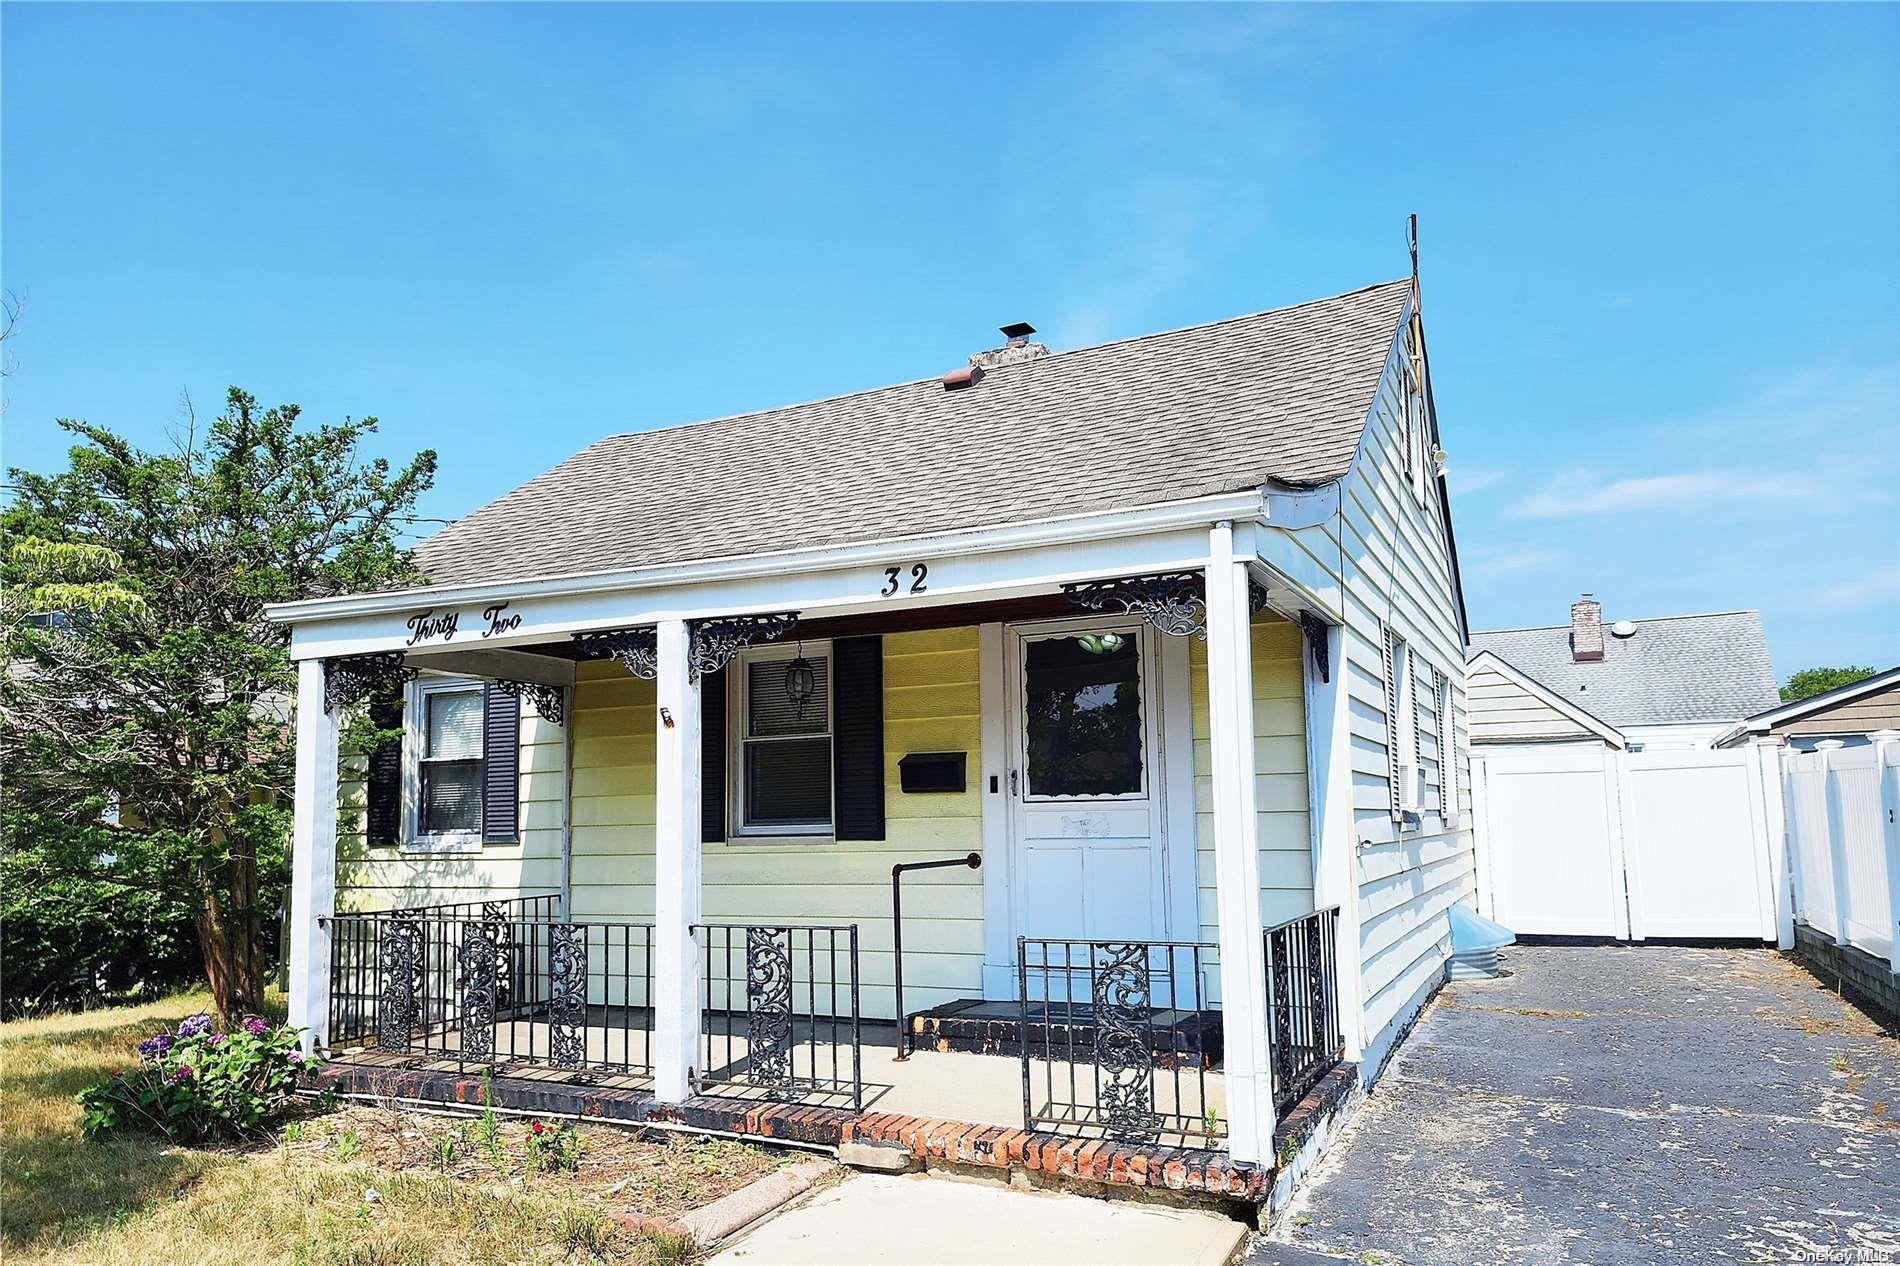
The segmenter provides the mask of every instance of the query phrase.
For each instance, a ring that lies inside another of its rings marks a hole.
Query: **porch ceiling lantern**
[[[1164,634],[1176,636],[1194,636],[1205,640],[1207,633],[1203,576],[1198,572],[1174,572],[1100,581],[1063,583],[1062,593],[1077,605],[1092,611],[1107,611],[1139,617]]]
[[[403,651],[391,651],[324,659],[324,705],[326,713],[333,713],[340,708],[349,707],[378,692],[416,679],[418,670],[406,665]]]
[[[647,680],[656,680],[658,675],[657,632],[653,626],[598,632],[579,632],[572,635],[583,653],[593,657],[609,656],[620,662],[632,676]]]
[[[696,620],[689,623],[689,669],[695,679],[721,671],[741,649],[759,642],[773,641],[784,636],[798,623],[799,615],[794,611]]]
[[[519,698],[526,698],[533,704],[538,715],[543,719],[558,725],[564,722],[565,691],[562,687],[548,684],[501,679],[495,679],[493,683],[496,689]]]

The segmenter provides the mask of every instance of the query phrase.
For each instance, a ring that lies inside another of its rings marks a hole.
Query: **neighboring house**
[[[1637,751],[1706,748],[1738,722],[1772,704],[1778,694],[1758,613],[1752,610],[1619,621],[1605,626],[1600,604],[1587,593],[1573,605],[1568,625],[1472,633],[1468,666],[1473,744],[1600,742]]]
[[[1352,1080],[1329,1072],[1343,1057],[1369,1079],[1446,972],[1449,907],[1473,892],[1464,730],[1464,616],[1414,278],[1205,325],[1051,355],[1021,327],[944,377],[600,441],[422,544],[429,588],[313,599],[276,608],[301,668],[291,1014],[351,1069],[383,1069],[413,1096],[462,1098],[472,1067],[531,1068],[585,1112],[770,1134],[760,1103],[794,1101],[801,1139],[895,1138],[922,1120],[978,1124],[915,1149],[1033,1167],[1077,1163],[1023,1145],[1024,1131],[1102,1135],[1145,1156],[1095,1176],[1162,1183],[1161,1147],[1226,1153],[1182,1181],[1259,1198],[1276,1162],[1275,1125]],[[338,770],[338,718],[365,699],[406,737]],[[903,879],[903,919],[894,918],[895,868],[938,862]],[[916,1062],[892,1060],[897,1025]]]
[[[1900,666],[1806,699],[1773,706],[1750,717],[1725,732],[1716,740],[1716,746],[1728,747],[1759,740],[1766,736],[1777,738],[1796,750],[1811,751],[1820,740],[1835,739],[1850,747],[1870,743],[1869,734],[1885,730],[1900,730]]]

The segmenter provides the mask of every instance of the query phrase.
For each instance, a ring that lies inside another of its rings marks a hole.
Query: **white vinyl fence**
[[[1757,749],[1628,752],[1589,743],[1472,752],[1480,904],[1485,913],[1519,934],[1571,935],[1639,941],[1648,938],[1739,938],[1776,942],[1786,902],[1777,902],[1782,812],[1772,750]]]
[[[1795,918],[1841,945],[1852,945],[1889,962],[1900,974],[1900,953],[1896,949],[1896,917],[1900,912],[1900,752],[1900,732],[1881,731],[1871,744],[1849,748],[1832,739],[1805,753],[1783,753],[1788,850],[1793,881]]]

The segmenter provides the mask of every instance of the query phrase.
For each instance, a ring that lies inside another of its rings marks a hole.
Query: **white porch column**
[[[698,955],[692,929],[701,918],[700,723],[700,689],[689,668],[689,629],[684,621],[675,619],[658,623],[654,1012],[656,1096],[664,1102],[680,1102],[689,1096],[701,1025]]]
[[[336,842],[338,769],[338,719],[324,707],[325,669],[321,659],[305,659],[298,664],[292,865],[289,1023],[304,1030],[301,1046],[306,1054],[328,1045],[331,929],[319,922],[334,914],[336,879]]]
[[[1356,827],[1352,802],[1352,763],[1349,698],[1346,686],[1345,627],[1332,625],[1327,631],[1328,680],[1322,680],[1310,646],[1305,657],[1307,744],[1310,808],[1315,846],[1313,875],[1314,909],[1339,906],[1336,933],[1335,990],[1346,1061],[1359,1062],[1364,1050],[1363,1005],[1361,991]]]
[[[1229,1120],[1229,1148],[1236,1161],[1270,1161],[1274,1116],[1267,1024],[1268,1015],[1258,854],[1248,563],[1236,554],[1232,525],[1221,523],[1212,528],[1206,578],[1213,805],[1226,1086]]]

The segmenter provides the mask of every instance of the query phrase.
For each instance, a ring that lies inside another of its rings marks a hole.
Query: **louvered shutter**
[[[378,741],[369,751],[366,784],[366,839],[371,845],[393,845],[398,843],[401,814],[402,738],[396,734]],[[403,698],[400,687],[370,701],[369,720],[378,731],[399,731],[403,724]]]
[[[1439,676],[1438,693],[1440,764],[1440,801],[1441,813],[1449,824],[1455,821],[1458,811],[1456,772],[1458,758],[1455,737],[1455,719],[1451,696],[1451,678],[1442,672]]]
[[[835,640],[832,646],[833,680],[833,737],[834,829],[837,840],[883,840],[885,836],[885,768],[881,637],[870,636]]]
[[[1382,629],[1381,645],[1383,671],[1386,695],[1386,733],[1387,773],[1390,816],[1395,823],[1401,821],[1403,816],[1401,783],[1402,763],[1399,751],[1399,696],[1392,630],[1387,627]]]
[[[726,669],[702,677],[700,688],[701,723],[701,842],[723,842],[726,837],[726,763],[728,728],[728,702]]]
[[[519,752],[520,702],[517,696],[500,690],[492,682],[485,685],[483,699],[482,836],[485,842],[514,842],[519,836]]]

